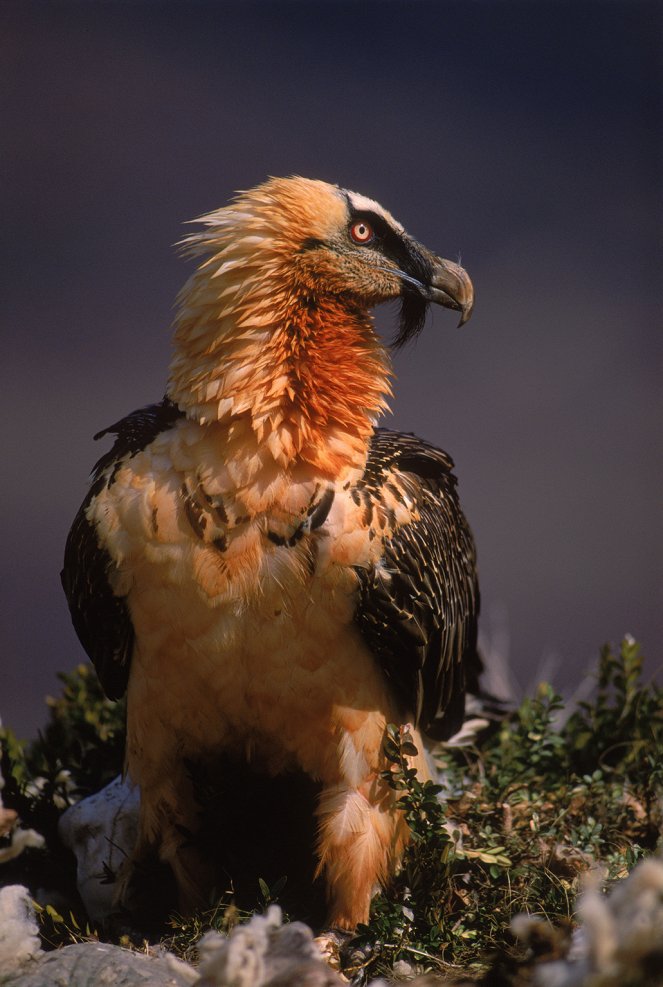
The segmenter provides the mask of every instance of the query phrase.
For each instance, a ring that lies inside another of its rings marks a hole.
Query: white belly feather
[[[253,478],[253,484],[241,490],[224,488],[219,478],[230,481],[225,463],[211,464],[209,443],[193,444],[187,422],[176,432],[167,433],[117,471],[112,485],[92,502],[91,517],[118,570],[112,576],[115,592],[127,596],[136,638],[128,690],[128,768],[134,780],[150,785],[151,775],[163,774],[165,759],[228,749],[242,752],[274,773],[296,766],[328,783],[366,776],[366,761],[379,751],[385,722],[397,715],[383,675],[352,622],[358,584],[352,565],[368,565],[379,550],[379,538],[371,538],[345,483],[336,483],[334,500],[324,527],[303,533],[293,545],[275,544],[268,534],[289,537],[324,483],[318,476]],[[269,508],[255,512],[253,498],[264,499],[264,490],[269,484],[278,495]],[[172,464],[184,458],[187,470],[177,470]]]

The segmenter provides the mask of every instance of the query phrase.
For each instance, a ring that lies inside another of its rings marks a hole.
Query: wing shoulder
[[[364,493],[379,501],[398,495],[398,490],[406,490],[410,521],[395,527],[384,541],[381,559],[368,569],[357,569],[361,592],[355,620],[414,721],[431,736],[440,740],[453,734],[462,722],[467,681],[476,678],[480,663],[476,648],[479,599],[474,541],[458,499],[452,460],[447,454],[413,435],[378,428],[373,438],[364,476],[358,485]]]
[[[111,449],[101,457],[94,467],[91,487],[74,520],[66,542],[61,579],[75,631],[83,647],[93,663],[106,694],[110,699],[119,699],[124,693],[127,686],[134,633],[126,600],[113,592],[109,578],[113,565],[110,555],[99,542],[95,525],[89,519],[90,508],[101,491],[113,484],[116,470],[130,458],[147,447],[160,433],[171,428],[183,414],[171,401],[165,399],[161,403],[137,410],[96,435],[95,440],[112,433],[116,437]]]

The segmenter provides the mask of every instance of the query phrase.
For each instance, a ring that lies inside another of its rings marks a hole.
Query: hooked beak
[[[461,312],[459,327],[466,323],[473,312],[474,292],[472,282],[464,269],[453,262],[440,258],[415,241],[408,238],[406,242],[407,253],[394,273],[402,280],[399,331],[393,343],[394,347],[398,348],[417,336],[424,327],[427,309],[431,302]]]
[[[471,316],[474,303],[474,291],[472,283],[466,271],[461,267],[453,262],[434,256],[432,277],[429,283],[423,286],[423,294],[426,300],[460,312],[461,316],[458,326],[465,324]]]

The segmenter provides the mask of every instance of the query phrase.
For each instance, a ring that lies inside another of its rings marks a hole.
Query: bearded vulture
[[[367,921],[372,893],[397,867],[408,833],[385,772],[385,726],[411,724],[420,776],[428,777],[422,737],[446,739],[462,724],[465,690],[477,676],[477,580],[473,539],[459,505],[450,457],[416,436],[376,427],[392,388],[390,355],[376,334],[369,310],[378,303],[400,299],[399,346],[419,333],[431,302],[471,316],[474,289],[464,269],[419,245],[377,201],[324,182],[294,177],[267,181],[200,219],[201,229],[182,242],[200,264],[180,293],[167,395],[161,403],[137,410],[98,435],[114,434],[114,447],[101,458],[67,541],[62,579],[74,626],[111,700],[127,694],[126,772],[141,794],[138,843],[119,880],[119,898],[126,904],[150,854],[169,865],[181,910],[191,912],[228,884],[237,890],[286,875],[291,886],[315,889],[326,925],[347,930]],[[315,894],[300,917],[311,917]]]

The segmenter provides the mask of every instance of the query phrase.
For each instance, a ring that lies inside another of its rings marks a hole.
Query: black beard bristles
[[[404,285],[401,302],[398,333],[392,341],[391,346],[395,349],[400,349],[408,342],[417,337],[422,331],[425,324],[429,303],[421,294],[407,285]]]
[[[409,341],[417,337],[424,328],[429,302],[415,287],[405,282],[403,286],[399,325],[398,333],[392,344],[395,349],[399,349]],[[406,274],[413,278],[423,286],[429,286],[433,275],[433,269],[431,261],[421,250],[418,243],[408,237],[404,239],[404,250],[399,260],[400,269]]]

